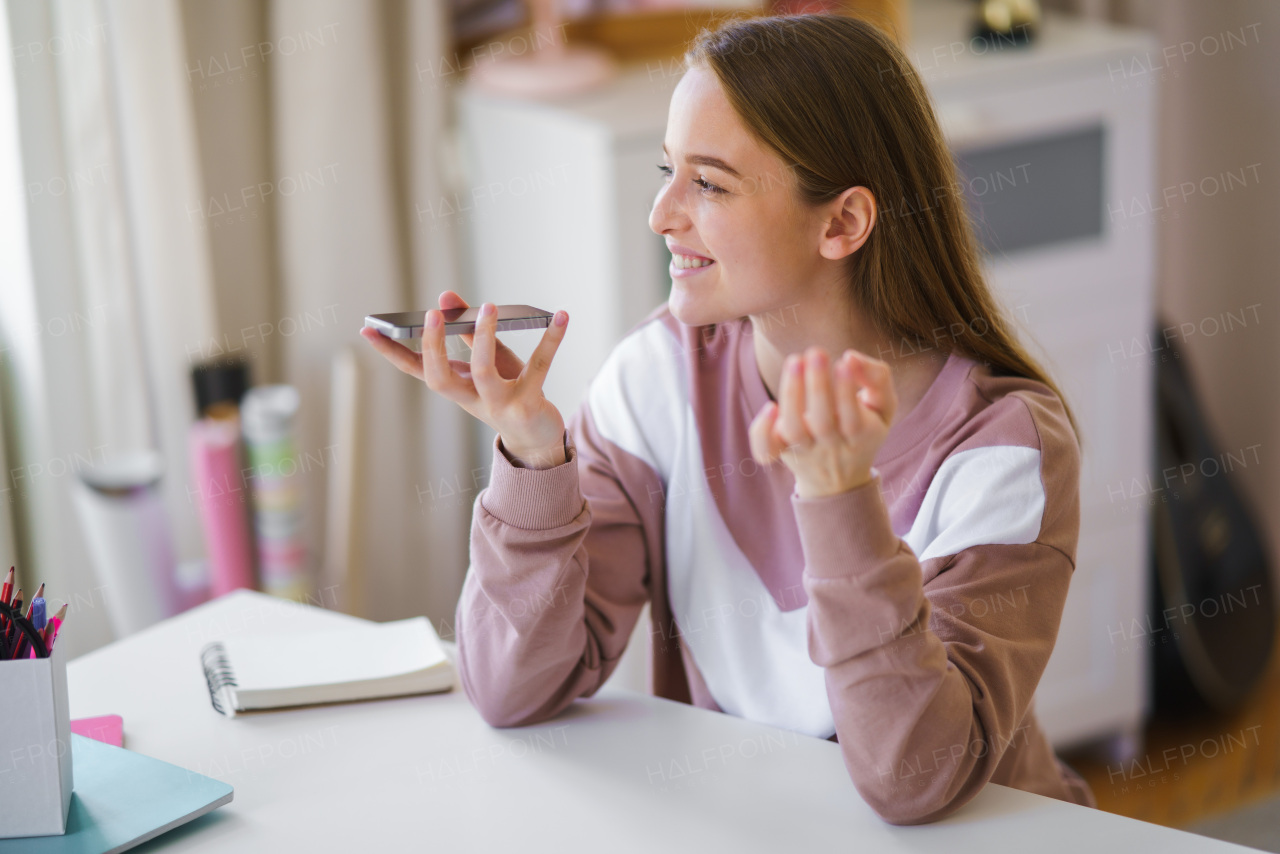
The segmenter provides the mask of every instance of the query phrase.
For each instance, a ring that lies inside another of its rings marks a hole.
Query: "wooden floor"
[[[1099,756],[1097,751],[1062,752],[1060,756],[1089,782],[1102,810],[1179,829],[1280,793],[1280,655],[1273,646],[1267,676],[1247,702],[1235,713],[1182,721],[1151,720],[1145,730],[1145,741],[1136,758],[1124,762]]]

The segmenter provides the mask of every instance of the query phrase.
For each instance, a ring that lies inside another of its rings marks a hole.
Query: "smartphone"
[[[365,326],[374,328],[384,336],[395,339],[422,337],[425,315],[424,311],[399,312],[368,315],[365,319]],[[549,326],[555,314],[527,305],[497,305],[497,331],[543,328]],[[479,305],[466,308],[441,309],[445,322],[445,335],[473,334],[479,313]]]

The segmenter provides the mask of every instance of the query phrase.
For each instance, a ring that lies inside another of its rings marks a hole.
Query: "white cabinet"
[[[1128,485],[1144,478],[1152,466],[1153,363],[1133,353],[1133,339],[1145,341],[1153,322],[1154,220],[1136,214],[1153,194],[1153,81],[1126,73],[1153,46],[1146,34],[1048,17],[1040,40],[1028,49],[989,49],[967,38],[968,3],[920,3],[912,6],[912,57],[927,86],[995,250],[987,258],[989,280],[1028,343],[1061,385],[1080,422],[1084,446],[1081,492],[1082,520],[1076,568],[1055,651],[1037,692],[1037,714],[1056,747],[1138,730],[1147,706],[1148,649],[1126,629],[1147,612],[1147,507]],[[665,244],[648,227],[671,91],[679,80],[670,62],[635,65],[607,88],[588,95],[536,102],[462,90],[459,96],[460,146],[465,164],[462,195],[475,201],[465,223],[477,299],[571,309],[572,324],[547,384],[547,394],[565,414],[576,409],[592,376],[619,338],[670,293]],[[615,680],[643,691],[648,628],[643,617]],[[537,344],[533,332],[509,340],[523,357]]]
[[[552,312],[563,307],[570,312],[569,326],[543,390],[566,418],[579,407],[589,383],[613,347],[642,318],[667,299],[670,289],[666,243],[648,227],[648,216],[662,179],[658,170],[670,96],[678,80],[669,63],[638,67],[600,92],[544,103],[497,97],[465,89],[458,98],[459,149],[463,175],[458,207],[470,204],[475,210],[457,218],[466,229],[475,300],[532,305]],[[611,681],[641,692],[647,687],[648,606]],[[502,339],[524,359],[533,351],[541,332],[521,332]],[[481,466],[489,465],[494,431],[479,422]]]
[[[1158,195],[1154,187],[1155,75],[1138,73],[1155,44],[1146,33],[1050,17],[1038,42],[1029,50],[985,47],[963,35],[968,4],[921,2],[913,7],[914,58],[929,89],[988,237],[987,275],[1032,351],[1042,359],[1076,414],[1082,438],[1081,524],[1076,567],[1056,646],[1036,695],[1037,716],[1058,748],[1108,735],[1135,736],[1148,709],[1149,646],[1131,628],[1144,622],[1148,609],[1148,506],[1132,485],[1145,482],[1153,466],[1154,362],[1134,342],[1148,342],[1154,322],[1154,217],[1145,213]]]
[[[551,311],[563,308],[570,312],[570,325],[544,389],[566,418],[576,410],[590,380],[606,356],[632,326],[668,297],[666,244],[646,224],[661,177],[658,172],[668,103],[676,78],[655,73],[652,80],[641,68],[602,92],[544,103],[490,96],[465,89],[459,98],[460,152],[465,190],[459,191],[460,202],[474,208],[460,217],[466,227],[475,298],[501,303],[525,303]],[[522,356],[536,345],[540,332],[531,331],[503,337]]]

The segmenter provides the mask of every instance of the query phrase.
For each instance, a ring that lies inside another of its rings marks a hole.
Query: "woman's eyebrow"
[[[690,155],[685,158],[686,162],[692,164],[710,166],[721,170],[737,178],[742,178],[741,174],[726,162],[715,156],[694,154]],[[665,142],[662,148],[663,152],[669,156]]]

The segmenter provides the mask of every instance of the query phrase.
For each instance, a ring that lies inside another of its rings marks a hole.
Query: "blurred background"
[[[1274,308],[1280,261],[1265,235],[1280,222],[1270,158],[1280,150],[1280,54],[1269,44],[1280,10],[1273,2],[1169,0],[873,0],[697,2],[693,0],[378,0],[5,0],[0,22],[9,61],[0,68],[0,566],[17,565],[19,584],[68,603],[67,652],[78,655],[240,586],[384,621],[425,613],[446,640],[467,563],[471,509],[488,476],[493,432],[382,361],[357,335],[366,314],[435,308],[439,293],[569,312],[575,318],[545,388],[568,419],[609,349],[669,294],[666,246],[648,228],[669,101],[689,39],[721,19],[768,14],[853,14],[871,19],[899,40],[926,85],[961,172],[959,185],[981,239],[990,280],[1030,346],[1041,355],[1081,418],[1085,448],[1077,576],[1035,708],[1056,747],[1091,780],[1102,808],[1280,851],[1280,676],[1274,667],[1274,559],[1280,535],[1280,469],[1270,440],[1280,435]],[[614,680],[643,691],[648,630],[643,620]],[[525,356],[540,333],[524,331],[503,338]]]

